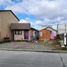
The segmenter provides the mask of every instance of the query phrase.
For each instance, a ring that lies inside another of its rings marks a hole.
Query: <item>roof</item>
[[[39,31],[36,29],[31,27],[32,30]]]
[[[48,31],[52,30],[57,32],[57,30],[56,30],[51,27],[47,27],[45,28],[40,30],[44,30],[45,29],[46,30],[47,28]]]
[[[11,12],[15,17],[18,21],[19,21],[18,17],[10,10],[0,10],[0,12]]]
[[[12,30],[16,30],[17,28],[17,30],[24,29],[30,29],[30,24],[28,23],[12,23],[10,26],[11,31]]]
[[[55,31],[56,31],[58,30],[51,28],[53,27],[47,27],[44,29],[48,29],[49,28]]]

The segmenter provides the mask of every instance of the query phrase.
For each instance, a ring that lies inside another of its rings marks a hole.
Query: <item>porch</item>
[[[13,32],[14,36],[14,40],[16,41],[18,40],[22,40],[29,41],[30,39],[29,30],[14,30],[14,34]]]
[[[29,41],[30,39],[30,34],[29,30],[30,28],[30,24],[28,23],[12,23],[10,27],[10,28],[12,32],[12,34],[13,40],[17,41],[18,40],[24,40]]]

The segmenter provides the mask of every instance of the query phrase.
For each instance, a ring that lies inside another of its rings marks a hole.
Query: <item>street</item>
[[[0,67],[67,67],[67,54],[63,53],[50,53],[40,52],[42,53],[38,52],[30,52],[16,51],[0,51]]]

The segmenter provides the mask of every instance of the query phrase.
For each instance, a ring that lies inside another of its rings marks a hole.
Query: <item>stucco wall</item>
[[[21,35],[16,35],[14,32],[14,40],[24,40],[24,32],[23,30]]]
[[[14,15],[9,11],[5,12],[0,12],[0,21],[1,29],[0,27],[1,35],[1,39],[2,39],[7,36],[11,39],[12,39],[12,37],[10,29],[10,24],[13,23],[18,23],[18,21]]]
[[[21,35],[16,35],[14,32],[14,40],[25,40],[24,37],[24,32],[23,30]],[[31,32],[29,30],[29,36],[28,34],[29,38],[28,36],[29,39],[27,40],[31,40],[30,36]]]

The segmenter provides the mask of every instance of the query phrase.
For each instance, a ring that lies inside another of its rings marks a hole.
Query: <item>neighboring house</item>
[[[61,39],[64,43],[64,45],[67,45],[67,24],[58,24],[57,27],[58,32],[57,33],[60,37],[60,41]]]
[[[33,28],[32,29],[29,23],[12,23],[11,26],[11,30],[13,33],[14,38],[12,39],[17,40],[25,40],[26,41],[37,40],[37,39],[38,35],[37,37],[38,33],[37,32],[39,31]]]
[[[57,30],[56,30],[51,27],[46,27],[45,29],[49,30],[50,32],[50,36],[52,40],[54,40],[57,34]]]
[[[10,30],[10,24],[13,23],[18,23],[19,21],[19,20],[11,10],[0,10],[0,42],[4,41],[4,37],[5,39],[6,37],[10,39],[11,41],[12,39],[12,34]]]
[[[54,40],[54,39],[56,35],[57,31],[50,27],[45,28],[40,30],[40,35],[39,40],[41,41],[50,40]]]
[[[39,31],[34,28],[31,28],[30,31],[30,39],[33,40],[39,40]]]
[[[40,35],[39,40],[41,41],[50,40],[50,31],[46,29],[41,29],[40,31]]]
[[[29,29],[30,31],[30,24],[28,23],[12,23],[11,26],[11,30],[13,34],[14,38],[12,39],[17,40],[30,40],[30,36],[29,33],[30,35]]]

